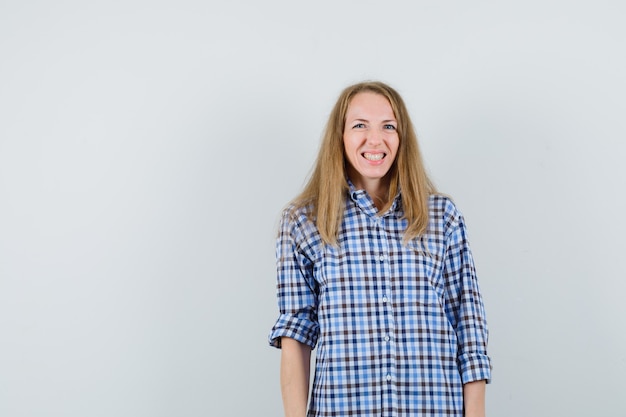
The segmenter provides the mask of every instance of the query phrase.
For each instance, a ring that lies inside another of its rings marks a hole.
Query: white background
[[[267,335],[277,315],[274,282],[274,235],[280,208],[300,190],[313,162],[326,117],[342,87],[366,79],[380,79],[399,89],[410,109],[429,170],[439,189],[453,196],[467,220],[488,314],[494,374],[487,396],[489,416],[625,416],[623,393],[626,370],[624,284],[626,149],[626,7],[622,1],[286,1],[57,1],[1,0],[0,5],[0,416],[87,416],[277,416],[282,414],[278,380],[279,351],[267,346]]]

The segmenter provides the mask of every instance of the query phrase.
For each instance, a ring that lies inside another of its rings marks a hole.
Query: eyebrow
[[[360,118],[355,118],[357,119],[352,119],[352,122],[357,122],[355,121],[364,122],[369,122],[369,120]],[[389,120],[384,120],[380,122],[383,123],[391,123],[389,122],[397,123],[397,120],[393,119],[387,119]]]

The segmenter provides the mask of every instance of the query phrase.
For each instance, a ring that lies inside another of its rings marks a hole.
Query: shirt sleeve
[[[289,337],[314,348],[317,342],[319,331],[319,326],[317,318],[318,294],[318,287],[314,277],[314,273],[316,254],[315,247],[319,240],[310,230],[315,227],[304,216],[298,217],[294,215],[292,210],[286,210],[282,218],[276,245],[277,283],[277,298],[279,310],[279,316],[269,335],[269,344],[274,347],[281,348],[281,337]]]
[[[462,215],[456,212],[449,229],[447,236],[447,249],[444,267],[444,276],[448,301],[446,307],[446,312],[450,321],[456,332],[458,344],[458,356],[457,360],[463,383],[481,380],[486,380],[488,384],[491,379],[491,362],[487,354],[488,331],[483,302],[480,292],[473,259],[467,238],[465,224]]]

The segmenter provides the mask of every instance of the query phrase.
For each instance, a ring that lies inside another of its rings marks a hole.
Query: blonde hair
[[[347,109],[353,97],[362,92],[370,92],[381,95],[389,101],[398,124],[399,146],[396,158],[388,174],[390,178],[389,192],[386,205],[379,212],[386,212],[393,202],[393,198],[400,189],[404,218],[408,220],[408,225],[404,234],[404,242],[419,236],[425,232],[428,224],[428,203],[429,195],[437,192],[426,172],[418,146],[417,137],[404,102],[399,94],[391,87],[381,82],[363,82],[345,88],[339,97],[329,117],[312,174],[300,195],[292,202],[296,208],[311,207],[310,217],[315,223],[322,239],[327,244],[336,245],[339,228],[343,219],[346,194],[348,190],[347,176],[343,137]]]

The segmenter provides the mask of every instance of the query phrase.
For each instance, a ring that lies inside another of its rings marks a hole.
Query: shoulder
[[[322,241],[313,217],[313,209],[312,205],[300,205],[295,203],[291,203],[283,209],[280,222],[279,231],[279,240],[287,239],[292,240],[295,245],[306,252],[319,252],[322,245]]]
[[[454,202],[451,197],[443,194],[431,194],[429,197],[429,210],[431,215],[438,218],[444,218],[448,219],[461,217],[462,215]]]
[[[314,226],[313,211],[312,205],[304,205],[291,202],[283,210],[281,216],[281,227],[287,225],[300,228]]]
[[[440,230],[447,232],[459,226],[463,221],[463,216],[450,196],[442,194],[431,194],[429,197],[429,208],[430,226]]]

